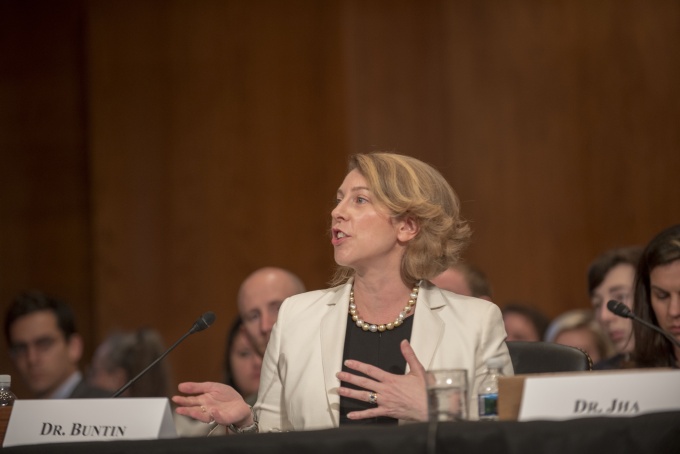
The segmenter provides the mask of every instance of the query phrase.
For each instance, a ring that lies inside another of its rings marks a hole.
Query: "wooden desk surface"
[[[10,416],[13,407],[9,406],[0,407],[0,446],[2,446]]]

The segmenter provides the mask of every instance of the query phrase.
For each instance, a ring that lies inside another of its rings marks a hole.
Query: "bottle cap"
[[[0,384],[6,385],[7,386],[11,385],[11,376],[9,375],[0,375]]]
[[[486,362],[485,361],[487,368],[497,368],[499,369],[503,367],[505,363],[504,359],[500,357],[494,357],[487,359]]]

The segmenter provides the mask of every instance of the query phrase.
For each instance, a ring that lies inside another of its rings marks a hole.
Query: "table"
[[[129,453],[164,454],[172,453],[219,454],[259,453],[326,454],[402,454],[406,453],[439,454],[451,453],[500,454],[550,453],[589,454],[615,453],[619,454],[680,453],[680,412],[665,412],[622,418],[586,418],[563,421],[545,421],[517,422],[513,421],[441,423],[436,427],[434,451],[428,443],[430,428],[426,422],[387,427],[365,426],[302,432],[249,434],[202,438],[186,438],[159,440],[90,442],[23,446],[2,449],[2,454],[69,453],[125,454]]]

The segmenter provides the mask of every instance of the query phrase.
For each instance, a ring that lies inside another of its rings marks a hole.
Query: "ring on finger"
[[[368,401],[370,404],[377,405],[377,400],[378,396],[377,393],[372,391],[373,392],[369,392],[369,396]]]

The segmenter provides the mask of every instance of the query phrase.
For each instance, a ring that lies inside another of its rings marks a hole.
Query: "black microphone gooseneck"
[[[647,327],[654,330],[662,335],[680,349],[680,342],[674,336],[657,326],[644,320],[637,316],[624,304],[616,300],[609,300],[607,303],[608,310],[618,316],[631,319],[642,324]]]
[[[123,386],[114,393],[111,397],[118,397],[155,365],[159,362],[166,356],[188,336],[195,333],[207,329],[215,320],[215,315],[213,312],[209,311],[200,316],[195,322],[190,330],[187,332],[159,357],[143,370],[136,376],[130,380]]]

